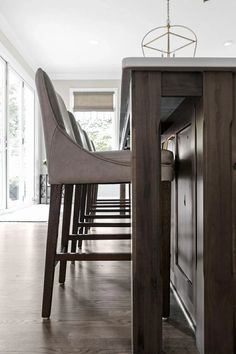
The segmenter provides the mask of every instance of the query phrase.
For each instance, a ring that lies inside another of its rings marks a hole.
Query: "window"
[[[79,89],[81,90],[73,90],[73,111],[76,119],[87,133],[94,144],[97,151],[111,150],[116,148],[116,138],[115,134],[116,122],[116,99],[117,97],[115,89],[95,89],[85,90]]]

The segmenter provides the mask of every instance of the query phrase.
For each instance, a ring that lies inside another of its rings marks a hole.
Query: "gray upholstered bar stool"
[[[95,196],[97,189],[97,184],[93,184],[89,183],[90,184],[75,185],[74,201],[73,206],[73,218],[72,233],[76,235],[77,233],[81,237],[78,241],[78,245],[81,249],[83,237],[88,234],[88,230],[92,227],[101,227],[119,227],[130,226],[129,222],[122,223],[120,222],[109,222],[105,223],[104,219],[123,219],[118,215],[96,215],[91,212],[91,201]],[[72,138],[75,137],[76,142],[83,148],[88,151],[94,151],[89,139],[85,131],[83,130],[78,122],[76,122],[74,115],[68,111],[68,114],[72,129],[73,129],[73,134]],[[115,235],[111,235],[111,239],[117,238],[118,239],[130,239],[130,233],[121,234]],[[63,105],[63,112],[66,108],[63,101],[59,95],[57,95],[61,108]],[[76,251],[76,240],[73,240],[72,245],[71,251],[74,252]],[[100,237],[109,239],[109,233]],[[98,219],[104,221],[98,223],[93,220]],[[129,219],[130,215],[126,215],[125,219]],[[100,236],[97,233],[96,237]],[[91,235],[86,238],[91,237]]]
[[[127,218],[130,213],[130,198],[125,200],[116,199],[112,198],[107,199],[101,198],[103,199],[98,199],[98,187],[97,185],[92,187],[92,196],[90,199],[90,205],[88,205],[88,214],[90,211],[93,215],[97,212],[109,213],[113,212],[118,212],[125,217],[125,213]],[[95,147],[93,143],[88,136],[87,131],[83,130],[86,141],[90,151],[96,151]]]
[[[88,232],[91,227],[123,227],[130,226],[130,222],[114,222],[106,222],[106,224],[104,219],[120,219],[119,215],[97,215],[95,218],[95,214],[91,212],[91,207],[92,199],[96,198],[97,190],[97,184],[76,184],[75,187],[73,209],[73,213],[72,234],[81,236],[77,243],[80,249],[82,246],[83,237],[87,239],[93,237]],[[94,152],[93,147],[85,131],[83,130],[78,122],[76,122],[74,115],[68,111],[69,119],[73,130],[73,134],[72,138],[75,137],[77,143],[83,148],[88,151]],[[122,233],[114,234],[109,236],[109,234],[105,234],[100,235],[96,234],[96,238],[100,237],[103,239],[130,239],[130,233]],[[72,253],[76,251],[77,242],[76,238],[72,242],[71,249]],[[60,102],[60,106],[63,106],[63,110],[66,110],[64,103],[59,95],[57,95],[58,99]],[[95,222],[94,219],[98,219],[103,222]],[[126,215],[125,219],[129,219],[130,215]],[[63,278],[61,274],[60,281],[63,282]]]
[[[69,235],[70,227],[73,187],[78,184],[129,183],[131,180],[131,151],[91,152],[82,148],[77,142],[73,132],[70,131],[72,127],[69,116],[64,104],[58,98],[51,82],[47,75],[42,69],[38,69],[36,75],[36,83],[41,110],[42,115],[48,167],[49,181],[51,185],[51,193],[48,225],[44,285],[42,316],[46,318],[50,318],[55,267],[59,260],[62,266],[61,275],[65,270],[67,261],[92,261],[100,260],[104,261],[115,260],[131,260],[131,253],[72,253],[68,252],[68,240],[81,239],[76,235]],[[162,180],[171,182],[173,174],[173,157],[171,152],[167,151],[162,153]],[[62,190],[62,186],[65,187],[62,232],[62,245],[61,252],[57,252],[58,233],[59,229],[60,213]],[[170,194],[166,194],[162,193],[162,195],[169,199]],[[96,239],[96,234],[95,236],[89,239]],[[170,223],[166,219],[164,223]]]
[[[110,213],[107,214],[103,211],[103,214],[96,214],[95,201],[97,200],[97,196],[98,184],[88,184],[86,185],[76,185],[75,190],[74,206],[73,219],[73,225],[72,229],[74,234],[78,233],[81,234],[87,233],[90,227],[96,226],[100,226],[104,227],[104,220],[119,219],[130,219],[130,212],[124,215],[114,214],[116,213],[111,214],[112,209],[108,208],[107,210],[104,206],[102,207]],[[76,120],[73,114],[68,111],[69,116],[72,127],[74,131],[74,135],[78,144],[84,148],[92,152],[96,152],[95,151],[94,147],[87,134],[86,131],[81,128],[80,124]],[[113,226],[122,226],[121,223],[114,223],[108,222],[106,226],[110,227]],[[103,223],[94,223],[94,219],[103,220]],[[82,238],[78,244],[80,248],[82,245]],[[84,227],[85,222],[89,223],[89,227]],[[75,252],[75,243],[71,249]],[[113,209],[119,213],[119,209]],[[120,205],[115,204],[116,207]],[[130,211],[128,208],[126,211]]]
[[[38,69],[36,76],[36,83],[42,115],[48,166],[49,183],[51,184],[51,194],[49,215],[44,284],[43,304],[42,317],[50,317],[55,264],[59,261],[66,263],[69,260],[130,260],[132,256],[128,253],[95,253],[85,254],[68,252],[68,241],[72,200],[73,186],[77,184],[122,183],[130,182],[131,178],[131,156],[130,152],[124,151],[115,151],[103,153],[90,152],[82,148],[76,141],[73,132],[70,132],[71,125],[68,113],[60,100],[57,96],[50,79],[43,70]],[[62,252],[57,253],[58,232],[62,189],[63,184],[65,188],[62,232]],[[64,245],[63,241],[67,241]]]

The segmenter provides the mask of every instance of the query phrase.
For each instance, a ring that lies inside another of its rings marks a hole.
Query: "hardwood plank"
[[[151,73],[139,71],[135,71],[132,75],[132,179],[133,244],[132,246],[133,262],[133,353],[138,354],[161,354],[162,342],[162,288],[160,270],[160,251],[161,247],[160,216],[160,117],[161,95],[161,74],[158,72]]]
[[[204,77],[204,195],[204,273],[205,311],[205,354],[210,354],[214,353],[221,354],[231,354],[235,353],[234,294],[234,284],[232,268],[233,262],[233,256],[232,247],[233,243],[232,234],[232,141],[232,132],[231,127],[233,119],[233,97],[235,97],[235,92],[233,92],[233,77],[232,73],[213,72],[205,72]]]

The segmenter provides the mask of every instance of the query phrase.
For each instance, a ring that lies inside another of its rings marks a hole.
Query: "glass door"
[[[6,62],[0,58],[0,210],[5,209],[6,207],[6,132],[6,113],[5,115],[6,109],[6,94],[5,96],[6,89],[5,91],[6,85]]]
[[[34,92],[28,85],[24,83],[23,88],[23,122],[22,126],[23,130],[23,167],[24,175],[23,179],[24,189],[23,194],[24,192],[23,198],[25,203],[29,203],[32,202],[34,195],[34,119],[35,103]]]
[[[0,210],[9,209],[32,203],[34,196],[34,129],[35,107],[34,90],[29,86],[23,80],[5,61],[0,58]]]

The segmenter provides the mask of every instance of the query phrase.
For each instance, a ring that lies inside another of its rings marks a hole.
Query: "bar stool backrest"
[[[89,151],[95,151],[93,148],[92,143],[91,145],[91,140],[90,140],[86,131],[84,129],[83,131],[86,141]]]
[[[77,122],[73,114],[74,113],[72,113],[68,111],[69,116],[76,140],[76,141],[79,145],[85,149],[90,151],[89,146],[87,143],[87,140],[85,136],[84,131],[80,125],[78,121]]]
[[[68,112],[64,102],[61,96],[57,93],[56,94],[57,98],[59,107],[63,121],[67,133],[73,140],[73,141],[77,142],[71,120]]]
[[[81,146],[83,146],[82,137],[81,131],[80,131],[74,116],[71,112],[68,111],[69,116],[72,128],[73,128],[73,132],[75,136],[76,142]]]
[[[79,184],[124,183],[131,180],[130,173],[130,155],[126,156],[123,152],[116,152],[114,160],[109,154],[100,154],[88,151],[78,144],[71,133],[66,131],[65,121],[69,121],[69,115],[65,108],[64,103],[60,107],[56,93],[52,84],[48,76],[42,69],[38,69],[36,75],[36,84],[43,122],[49,181],[50,185],[73,184]]]
[[[46,149],[47,161],[49,165],[50,161],[50,157],[51,145],[53,141],[53,137],[57,128],[65,134],[76,143],[76,141],[70,121],[69,116],[64,103],[62,99],[56,92],[50,79],[46,73],[40,68],[39,68],[36,73],[35,79],[42,116]]]
[[[92,151],[94,151],[95,153],[96,150],[93,140],[90,140],[92,147]]]

